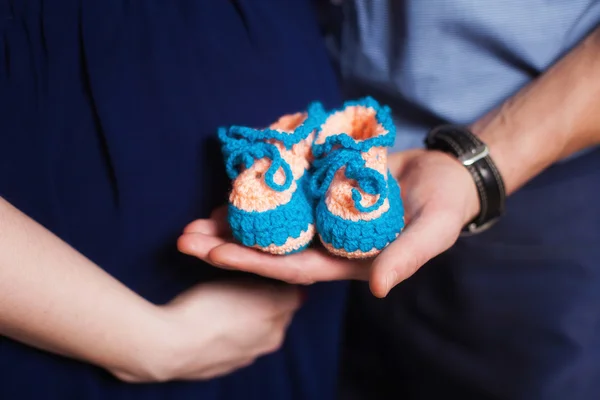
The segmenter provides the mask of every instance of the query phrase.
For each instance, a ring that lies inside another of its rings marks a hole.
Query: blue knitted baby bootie
[[[397,237],[404,227],[404,211],[398,183],[388,170],[387,160],[388,148],[394,144],[396,132],[389,107],[382,107],[373,98],[368,97],[354,101],[345,102],[341,109],[335,110],[325,115],[323,124],[318,128],[313,146],[314,170],[311,182],[311,192],[318,200],[316,211],[316,219],[317,231],[324,246],[333,254],[349,258],[367,258],[375,256]]]
[[[268,128],[261,130],[238,126],[219,129],[219,136],[226,161],[226,170],[233,182],[229,200],[228,217],[234,238],[245,246],[252,247],[273,254],[281,255],[300,251],[309,245],[315,235],[314,216],[314,203],[307,190],[311,153],[311,147],[317,122],[306,112],[283,116]]]

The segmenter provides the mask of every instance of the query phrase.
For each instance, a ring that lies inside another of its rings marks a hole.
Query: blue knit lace
[[[363,197],[360,191],[356,188],[352,188],[352,196],[356,209],[361,212],[370,212],[379,208],[383,203],[387,197],[387,184],[384,175],[373,169],[365,167],[365,161],[358,150],[341,148],[333,151],[323,158],[315,161],[314,164],[315,170],[311,182],[311,191],[315,197],[321,197],[325,194],[332,182],[336,173],[340,168],[345,167],[345,176],[356,181],[363,192],[372,195],[379,195],[378,199],[372,206],[364,207],[361,203]]]
[[[375,109],[377,122],[381,124],[383,128],[387,130],[386,134],[363,140],[356,140],[347,133],[343,132],[327,137],[323,143],[313,145],[313,153],[317,158],[313,163],[314,171],[310,186],[313,196],[318,197],[324,196],[332,182],[336,173],[340,168],[345,167],[345,176],[356,181],[361,190],[365,193],[379,196],[375,204],[365,207],[361,204],[363,196],[357,188],[352,188],[352,196],[356,209],[362,212],[369,212],[378,209],[385,201],[388,193],[387,182],[384,175],[374,169],[366,167],[366,163],[361,154],[373,147],[389,147],[393,145],[396,133],[389,107],[380,105],[377,101],[370,97],[346,102],[341,109],[330,111],[329,116],[349,106],[363,106]],[[326,122],[317,129],[318,135]],[[323,110],[318,112],[324,114]],[[322,115],[321,119],[326,120]]]
[[[225,158],[226,172],[231,179],[235,179],[239,174],[238,168],[240,165],[246,168],[250,168],[256,160],[263,158],[267,158],[271,160],[271,164],[265,174],[265,183],[274,190],[279,191],[287,190],[291,186],[293,179],[293,175],[290,165],[281,156],[279,149],[274,144],[260,140],[257,141],[246,133],[254,132],[254,130],[239,131],[233,127],[229,129],[223,128],[219,129],[219,137],[223,144],[223,151]],[[274,181],[274,175],[280,168],[284,171],[285,180],[283,184],[279,184]]]
[[[227,174],[233,181],[239,174],[238,167],[250,168],[257,159],[267,158],[271,160],[271,164],[265,174],[265,183],[272,189],[280,192],[289,189],[293,181],[293,175],[290,165],[281,156],[279,148],[268,141],[275,140],[289,150],[296,144],[308,137],[322,121],[321,113],[312,111],[322,109],[322,105],[317,102],[309,104],[307,117],[303,124],[297,127],[293,133],[280,132],[272,129],[254,129],[249,127],[233,125],[228,128],[219,128],[218,136],[222,144],[222,150],[224,154]],[[274,181],[275,173],[282,168],[285,180],[282,185]]]

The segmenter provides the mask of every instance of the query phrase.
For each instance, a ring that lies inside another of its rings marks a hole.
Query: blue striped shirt
[[[435,124],[443,122],[466,124],[474,121],[539,75],[585,37],[600,21],[600,0],[345,0],[343,4],[344,19],[338,55],[346,96],[353,97],[370,94],[390,105],[394,111],[398,130],[396,150],[422,146],[423,135]]]

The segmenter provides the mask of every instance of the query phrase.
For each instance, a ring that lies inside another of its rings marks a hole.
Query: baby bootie
[[[319,200],[316,209],[316,219],[317,231],[324,246],[333,254],[349,258],[367,258],[375,256],[398,236],[404,226],[404,211],[398,183],[388,170],[387,159],[388,148],[394,144],[396,134],[390,110],[387,106],[381,107],[373,98],[367,97],[359,100],[346,102],[342,108],[327,114],[321,108],[320,113],[326,115],[319,117],[324,121],[317,130],[312,150],[315,159],[313,163],[314,171],[311,181],[311,192]]]
[[[268,128],[261,130],[240,126],[218,129],[226,164],[226,172],[233,181],[229,199],[228,218],[234,238],[246,246],[256,248],[268,253],[280,255],[296,252],[305,248],[311,241],[315,235],[314,216],[314,201],[308,194],[308,170],[310,166],[311,147],[317,122],[305,112],[283,116]]]

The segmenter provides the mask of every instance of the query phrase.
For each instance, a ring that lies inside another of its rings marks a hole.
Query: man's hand
[[[407,227],[398,238],[373,260],[355,261],[332,256],[322,249],[309,249],[297,254],[286,256],[273,256],[233,243],[230,239],[226,221],[226,209],[222,208],[215,211],[210,219],[193,221],[185,230],[178,243],[180,251],[197,257],[217,267],[245,271],[296,284],[309,284],[320,281],[345,280],[369,280],[372,292],[379,297],[385,297],[391,288],[410,276],[427,261],[449,248],[456,240],[462,227],[477,214],[479,205],[476,188],[468,171],[456,160],[445,154],[420,150],[414,150],[390,155],[390,169],[400,182],[406,214]]]
[[[410,276],[427,261],[449,248],[456,240],[462,227],[478,214],[479,203],[474,182],[466,169],[451,157],[440,153],[415,150],[390,156],[390,170],[399,179],[405,205],[407,227],[397,240],[370,262],[357,262],[332,257],[319,250],[308,250],[299,254],[283,257],[270,256],[233,244],[228,240],[222,212],[215,214],[211,219],[195,221],[188,226],[179,241],[179,247],[182,252],[196,256],[216,266],[250,272],[294,283],[307,284],[318,281],[349,279],[369,280],[372,292],[377,296],[384,298],[392,287]],[[600,27],[540,77],[521,90],[514,96],[472,125],[472,129],[488,145],[493,159],[503,177],[507,194],[511,194],[533,177],[555,162],[580,150],[600,145]]]

